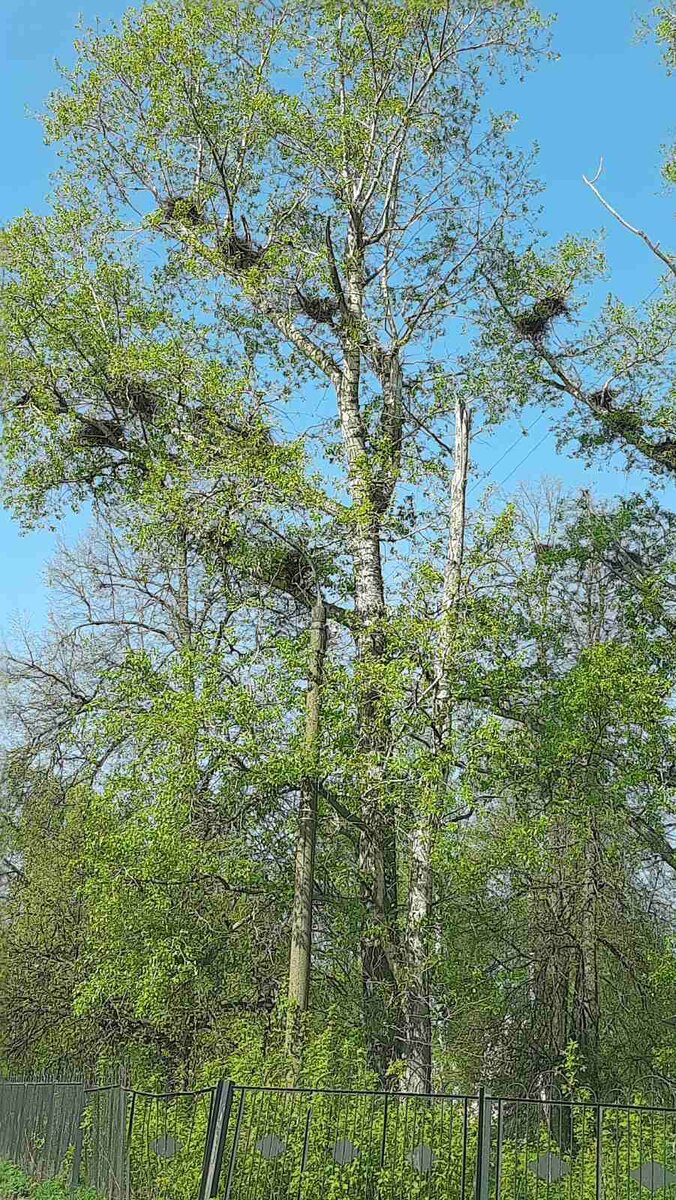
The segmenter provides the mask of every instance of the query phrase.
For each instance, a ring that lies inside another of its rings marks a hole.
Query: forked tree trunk
[[[300,1062],[302,1050],[303,1018],[308,1009],[312,958],[312,942],[314,871],[317,833],[321,707],[321,692],[327,643],[326,609],[322,599],[318,597],[312,609],[305,729],[306,773],[301,786],[295,864],[295,876],[289,968],[286,1049],[296,1065]]]
[[[404,1090],[421,1094],[430,1093],[432,1088],[432,1027],[430,993],[430,922],[433,890],[432,857],[439,813],[447,786],[446,771],[442,769],[434,779],[427,798],[427,806],[418,816],[410,836],[410,871],[404,960],[405,980],[405,1071],[402,1084]],[[464,401],[460,397],[456,402],[454,463],[449,520],[449,536],[441,605],[441,631],[435,665],[436,687],[433,710],[433,752],[440,756],[447,748],[451,732],[450,690],[448,677],[453,630],[450,625],[458,605],[465,543],[466,495],[469,462],[470,414]]]

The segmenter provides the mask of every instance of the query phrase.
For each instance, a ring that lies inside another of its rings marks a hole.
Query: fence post
[[[129,1200],[131,1185],[131,1144],[128,1135],[127,1104],[127,1093],[123,1086],[116,1086],[112,1092],[114,1099],[112,1112],[116,1130],[115,1148],[117,1160],[114,1167],[115,1174],[112,1181],[115,1200]]]
[[[233,1082],[220,1080],[217,1084],[214,1095],[208,1124],[202,1175],[198,1200],[210,1200],[217,1195],[222,1165],[224,1149],[232,1106],[234,1087]]]
[[[597,1105],[596,1120],[596,1187],[595,1194],[596,1200],[602,1200],[603,1194],[603,1169],[602,1146],[603,1124],[603,1109],[601,1104]]]
[[[491,1129],[492,1099],[483,1087],[479,1087],[478,1101],[477,1161],[476,1170],[475,1200],[489,1200],[490,1149],[491,1139]]]
[[[381,1143],[380,1160],[380,1171],[384,1171],[387,1143],[388,1122],[389,1092],[386,1091],[384,1101],[384,1109],[383,1130]]]

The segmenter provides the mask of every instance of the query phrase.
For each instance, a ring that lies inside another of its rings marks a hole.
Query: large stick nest
[[[338,311],[338,305],[335,299],[330,296],[303,292],[296,286],[295,291],[301,311],[310,319],[317,323],[334,324]]]
[[[203,223],[204,217],[202,209],[197,200],[193,197],[172,196],[165,199],[159,207],[164,220],[179,222],[192,227],[197,227]]]
[[[235,272],[248,271],[259,265],[265,254],[265,249],[255,244],[249,236],[242,236],[230,229],[218,238],[218,246],[229,268]]]
[[[569,310],[562,295],[552,294],[538,301],[530,308],[518,315],[515,319],[516,327],[523,335],[537,340],[543,338],[550,328],[554,320],[562,316],[568,315]]]
[[[127,378],[115,382],[106,392],[108,398],[116,408],[146,418],[152,417],[158,407],[158,398],[148,384],[143,380]]]
[[[309,562],[299,551],[290,548],[277,557],[271,569],[270,581],[275,586],[294,594],[301,592],[308,595],[314,593],[316,585],[312,568]]]
[[[124,449],[124,429],[122,424],[115,419],[100,417],[96,418],[82,417],[79,432],[79,440],[82,445],[93,448],[108,448],[118,450]]]

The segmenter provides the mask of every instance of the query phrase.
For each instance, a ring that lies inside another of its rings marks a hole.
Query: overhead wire
[[[540,447],[550,435],[550,430],[547,430],[543,436],[539,440],[523,457],[509,473],[502,479],[498,485],[498,487],[502,487],[516,472]]]
[[[524,430],[520,434],[495,461],[487,472],[469,488],[468,493],[469,495],[479,486],[487,481],[496,469],[512,451],[522,441],[523,437],[527,437],[543,418],[545,414],[544,409],[533,422]],[[549,429],[534,448],[532,447],[514,470],[517,470],[520,465],[544,442],[549,434]],[[499,486],[501,486],[514,472],[513,470],[509,475],[504,478]]]

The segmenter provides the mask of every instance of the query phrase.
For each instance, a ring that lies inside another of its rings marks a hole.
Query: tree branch
[[[630,224],[604,197],[596,185],[602,174],[605,161],[601,158],[597,174],[590,180],[583,174],[583,182],[587,185],[607,211],[627,230],[644,241],[651,251],[676,275],[676,261],[669,255],[661,249],[658,243],[653,242],[646,232]]]

